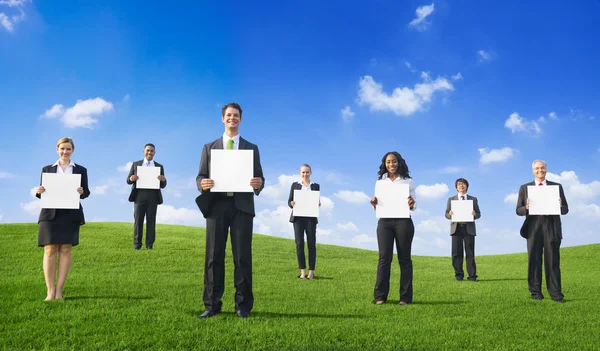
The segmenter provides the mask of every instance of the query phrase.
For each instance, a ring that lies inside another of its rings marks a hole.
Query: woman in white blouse
[[[400,298],[399,305],[406,305],[412,303],[412,288],[413,270],[411,256],[412,241],[414,236],[414,225],[411,218],[380,218],[377,227],[377,237],[379,253],[379,257],[374,295],[375,304],[379,305],[385,303],[388,298],[391,263],[393,256],[393,246],[395,240],[400,270]],[[405,161],[397,151],[385,153],[378,174],[378,179],[383,181],[409,185],[409,195],[407,202],[410,210],[415,210],[415,192],[414,185]],[[374,196],[370,202],[375,210],[378,200]]]

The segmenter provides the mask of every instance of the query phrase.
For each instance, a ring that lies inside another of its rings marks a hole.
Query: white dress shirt
[[[234,144],[233,145],[233,150],[238,150],[239,148],[239,143],[240,135],[238,134],[235,136],[231,137],[224,133],[222,139],[223,137],[223,148],[226,149],[227,149],[227,144],[230,139],[233,139]]]
[[[57,174],[73,174],[73,169],[75,165],[75,164],[71,159],[69,164],[63,172],[63,170],[59,163],[60,160],[58,160],[51,166],[57,166]]]
[[[462,195],[459,192],[458,195],[458,200],[467,200],[468,198],[468,197],[467,193],[466,193]],[[463,197],[464,195],[464,199],[460,197]]]
[[[153,167],[155,167],[154,160],[148,161],[145,159],[144,160],[142,166]]]

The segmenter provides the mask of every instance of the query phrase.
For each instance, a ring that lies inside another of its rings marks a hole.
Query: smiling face
[[[394,154],[389,154],[386,156],[385,163],[386,169],[390,175],[396,174],[398,171],[398,160]]]
[[[306,166],[302,166],[300,170],[300,173],[302,180],[303,183],[309,183],[310,181],[310,176],[312,173],[310,168]]]
[[[232,107],[228,107],[225,111],[222,117],[222,122],[224,123],[226,130],[237,131],[241,122],[241,117],[240,113],[238,109]]]
[[[70,159],[73,152],[73,146],[72,144],[67,142],[68,143],[62,143],[57,146],[56,150],[58,154],[61,161],[68,163],[70,162]]]
[[[155,154],[155,148],[149,145],[144,148],[143,153],[147,161],[152,161],[153,158]]]
[[[457,191],[461,194],[465,194],[468,188],[466,184],[463,182],[459,182],[461,181],[457,182],[456,187]]]
[[[538,161],[532,165],[532,169],[534,176],[535,174],[536,181],[541,182],[544,180],[546,175],[547,171],[545,163]]]

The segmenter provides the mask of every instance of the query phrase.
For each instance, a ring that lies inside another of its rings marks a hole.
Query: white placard
[[[320,191],[316,191],[294,190],[294,199],[293,216],[306,217],[319,217],[319,211]]]
[[[42,186],[46,189],[41,195],[41,208],[52,209],[79,209],[80,203],[80,194],[76,191],[81,185],[81,174],[70,174],[42,173]]]
[[[210,192],[254,192],[249,182],[254,176],[254,165],[253,150],[231,150],[211,149],[210,177],[214,182],[214,186]]]
[[[451,222],[474,222],[474,217],[472,213],[473,209],[473,200],[451,200],[451,209],[453,212]]]
[[[375,191],[375,197],[377,197],[376,214],[376,218],[410,218],[410,210],[408,205],[409,189],[409,184],[401,183],[394,183],[387,180],[380,180],[376,182]]]
[[[160,167],[137,166],[136,173],[139,178],[136,182],[136,189],[160,189],[160,182],[158,178],[160,175]]]
[[[528,186],[529,210],[529,215],[560,215],[559,186],[557,185],[549,185],[547,186]]]

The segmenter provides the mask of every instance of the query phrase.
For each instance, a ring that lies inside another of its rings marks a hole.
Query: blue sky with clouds
[[[313,181],[321,183],[323,201],[317,242],[376,249],[376,218],[367,201],[373,194],[379,163],[385,152],[395,150],[404,156],[416,184],[418,209],[413,216],[417,228],[412,252],[423,255],[450,255],[449,221],[443,217],[447,198],[455,194],[454,179],[465,176],[471,184],[469,194],[478,197],[483,217],[478,222],[477,254],[525,252],[525,243],[518,233],[523,218],[515,216],[516,194],[520,185],[533,179],[530,162],[538,158],[548,161],[549,178],[563,183],[571,211],[564,219],[564,246],[596,243],[600,216],[600,144],[598,140],[600,111],[600,69],[597,65],[599,27],[594,14],[600,13],[599,1],[502,3],[462,1],[284,2],[275,3],[185,2],[174,4],[128,1],[61,2],[17,0],[0,0],[0,136],[4,146],[0,151],[0,223],[36,222],[40,203],[31,195],[43,166],[56,161],[55,143],[61,136],[73,137],[77,147],[72,159],[88,168],[92,195],[83,202],[87,220],[133,222],[133,205],[126,200],[130,189],[125,182],[129,163],[142,158],[143,144],[156,143],[156,160],[164,165],[168,184],[158,214],[158,222],[202,226],[206,223],[193,203],[198,193],[195,184],[202,145],[221,136],[220,106],[233,100],[244,108],[241,136],[259,145],[267,186],[256,202],[255,232],[293,238],[286,201],[291,182],[298,180],[299,166],[305,162],[313,166]]]

